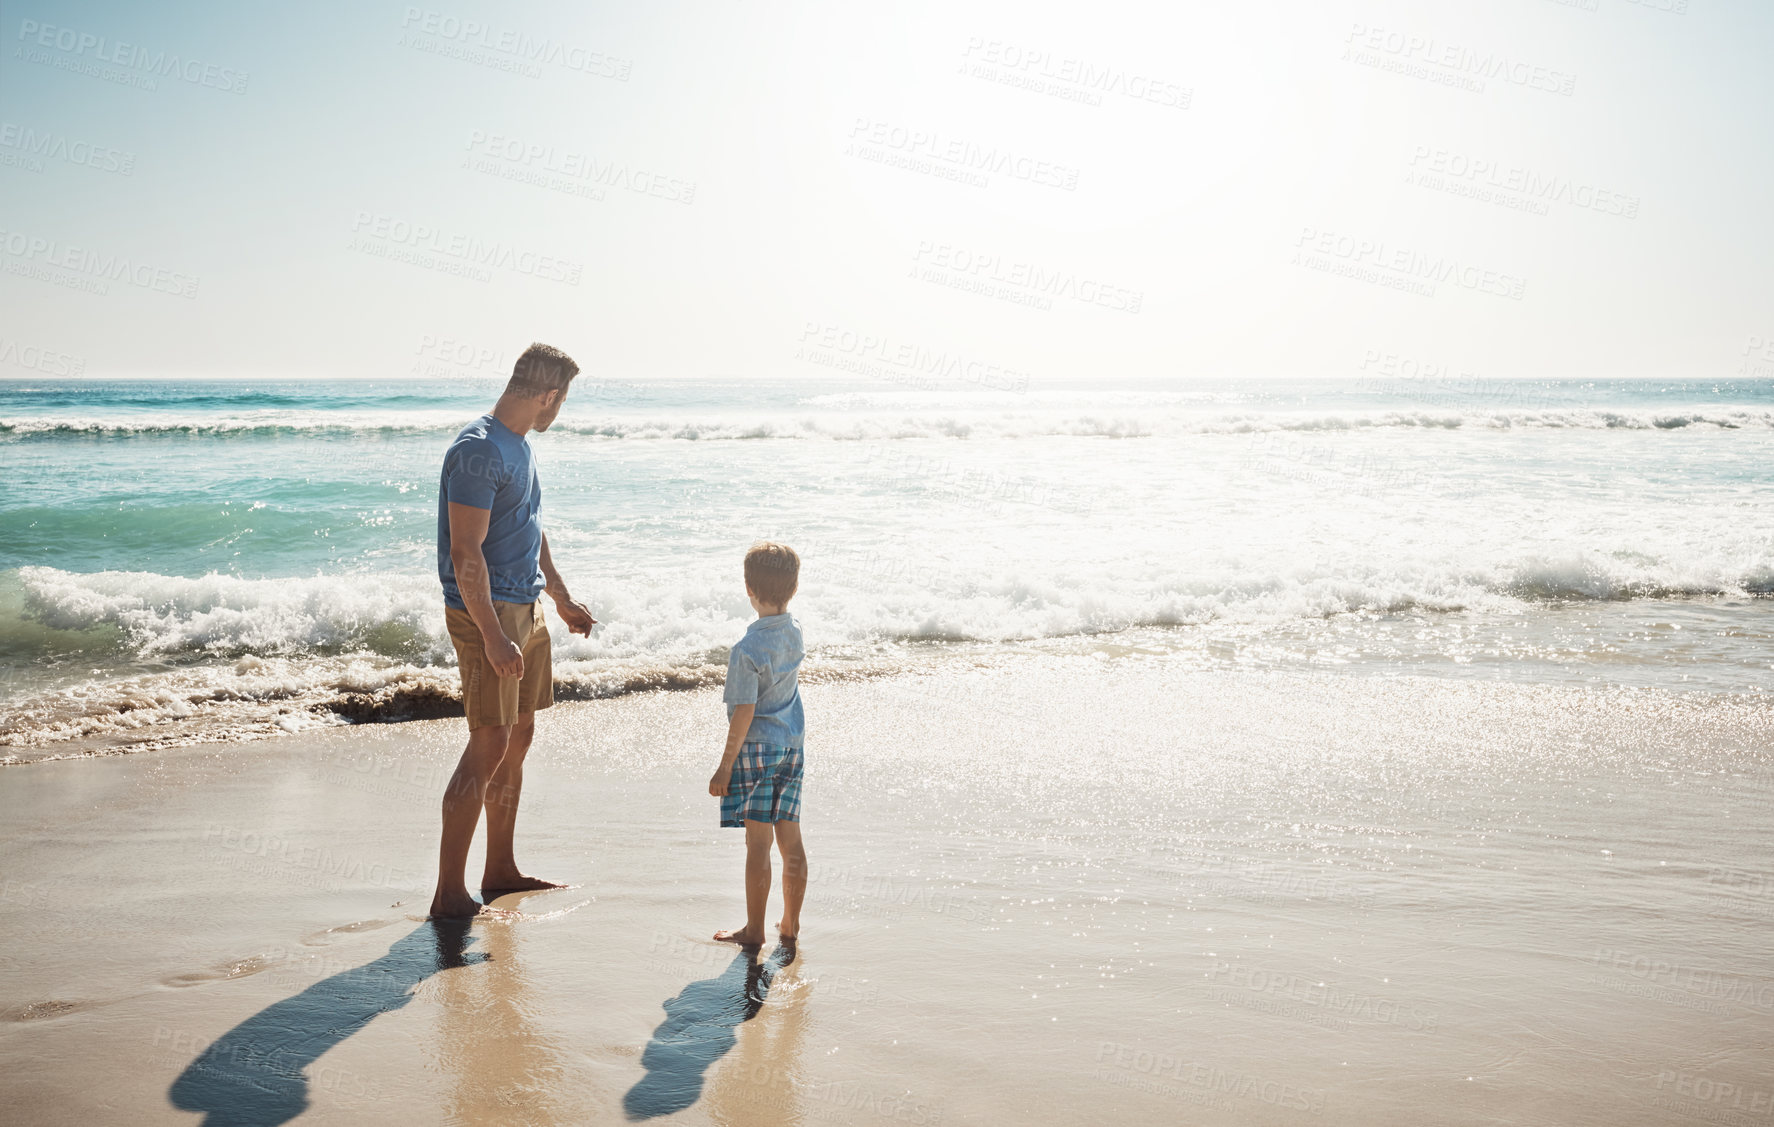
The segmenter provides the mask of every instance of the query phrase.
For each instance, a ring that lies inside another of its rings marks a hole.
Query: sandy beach
[[[1774,208],[1774,2],[1659,0],[1438,4],[221,4],[8,4],[0,107],[0,859],[0,1127],[539,1127],[654,1123],[775,1127],[1774,1127]]]
[[[718,694],[706,690],[562,704],[544,716],[519,831],[520,861],[574,887],[502,900],[521,916],[443,931],[420,920],[433,875],[437,793],[461,742],[460,720],[331,729],[260,742],[8,767],[0,801],[11,939],[0,959],[0,1096],[12,1121],[36,1123],[577,1123],[648,1119],[723,1124],[1125,1123],[1622,1124],[1767,1121],[1774,1084],[1774,964],[1770,950],[1774,721],[1747,697],[1349,675],[1203,673],[1130,654],[1119,659],[1036,659],[892,680],[812,685],[805,833],[813,870],[804,938],[793,960],[767,946],[759,965],[706,937],[741,920],[739,840],[718,828],[702,784],[721,731]]]

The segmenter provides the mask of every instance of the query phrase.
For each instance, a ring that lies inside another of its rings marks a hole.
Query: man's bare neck
[[[502,395],[490,414],[514,433],[521,437],[525,436],[533,428],[537,412],[533,401],[518,396]]]

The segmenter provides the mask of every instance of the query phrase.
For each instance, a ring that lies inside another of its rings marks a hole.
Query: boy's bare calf
[[[746,870],[747,923],[743,928],[716,932],[713,939],[748,946],[759,946],[765,941],[764,922],[772,881],[771,847],[774,842],[783,859],[784,912],[778,927],[780,938],[785,942],[794,940],[798,936],[801,909],[807,884],[807,864],[798,822],[785,821],[774,823],[747,820],[745,824],[747,849]]]

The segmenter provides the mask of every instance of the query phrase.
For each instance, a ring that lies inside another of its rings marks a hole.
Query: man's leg
[[[485,796],[485,808],[487,819],[487,850],[481,887],[484,894],[565,887],[558,883],[521,874],[514,857],[515,827],[522,786],[524,761],[533,740],[535,725],[535,712],[521,713],[512,728],[504,757],[493,774]]]
[[[764,942],[764,919],[772,881],[771,847],[774,835],[773,823],[752,821],[748,819],[745,823],[747,852],[746,865],[746,888],[747,922],[744,928],[734,931],[722,931],[715,934],[715,940],[734,942],[745,946],[760,945]]]
[[[784,940],[796,939],[800,926],[800,913],[806,890],[808,871],[799,822],[782,821],[775,824],[776,843],[783,859],[783,887],[785,907],[782,919],[778,926],[780,937]]]
[[[464,877],[467,857],[489,783],[505,754],[511,728],[506,726],[489,726],[470,730],[468,742],[443,796],[438,882],[429,914],[437,917],[457,918],[476,915],[482,906],[467,893]]]

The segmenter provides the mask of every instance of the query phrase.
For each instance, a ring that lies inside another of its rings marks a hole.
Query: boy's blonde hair
[[[760,540],[749,549],[744,559],[744,581],[761,603],[784,608],[798,589],[799,558],[794,550],[783,544]]]

